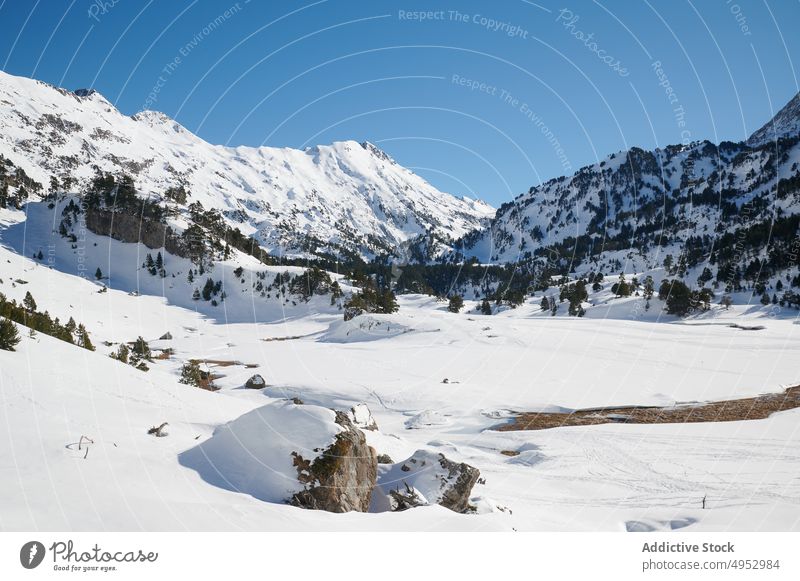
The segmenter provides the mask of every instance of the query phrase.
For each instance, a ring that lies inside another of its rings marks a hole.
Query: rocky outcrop
[[[480,476],[480,470],[465,463],[458,463],[448,460],[444,455],[440,453],[439,464],[447,474],[442,481],[442,493],[438,504],[456,512],[463,512],[468,508],[470,495],[473,487]]]
[[[339,513],[353,511],[365,512],[369,509],[371,494],[376,482],[377,472],[377,458],[375,450],[367,445],[363,432],[354,426],[348,414],[336,411],[336,423],[345,429],[336,435],[334,443],[312,461],[306,460],[297,452],[292,453],[294,466],[296,467],[299,480],[306,488],[292,496],[290,503],[299,507]]]
[[[473,487],[481,476],[478,469],[465,463],[452,461],[440,453],[418,450],[410,458],[386,468],[382,468],[373,504],[379,510],[399,511],[421,505],[438,504],[456,512],[468,512],[471,507],[469,502]]]
[[[138,214],[123,211],[117,212],[99,208],[88,207],[85,214],[86,222],[86,229],[98,235],[107,236],[126,243],[141,243],[151,249],[163,248],[171,254],[187,258],[184,246],[180,238],[168,225],[154,220],[144,219]]]

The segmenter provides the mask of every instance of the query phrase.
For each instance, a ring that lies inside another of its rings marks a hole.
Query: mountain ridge
[[[322,254],[355,255],[367,260],[386,253],[399,256],[418,239],[434,237],[438,253],[446,249],[448,242],[478,227],[495,212],[487,203],[442,193],[369,142],[342,141],[300,150],[289,148],[212,145],[161,112],[144,111],[126,117],[96,91],[83,88],[73,92],[38,81],[0,72],[0,121],[6,129],[0,139],[0,153],[45,187],[55,177],[62,190],[75,191],[89,182],[99,171],[132,176],[141,195],[158,200],[169,187],[183,186],[191,193],[189,202],[201,202],[205,208],[219,210],[230,224],[257,239],[265,249],[273,254],[302,257]]]
[[[455,251],[445,259],[453,263],[474,258],[483,263],[520,263],[550,274],[605,272],[644,272],[669,263],[668,274],[683,276],[687,271],[701,270],[699,287],[713,280],[715,288],[735,289],[754,288],[761,294],[785,274],[785,283],[798,279],[795,223],[800,215],[800,98],[798,94],[768,123],[746,141],[715,144],[706,140],[648,150],[636,147],[613,154],[570,175],[550,179],[500,206],[488,228],[476,230],[455,243]]]

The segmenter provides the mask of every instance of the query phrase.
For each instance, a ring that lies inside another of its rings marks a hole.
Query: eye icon
[[[35,541],[30,541],[23,545],[20,551],[20,561],[23,567],[27,569],[33,569],[40,565],[45,556],[45,547],[41,542]]]

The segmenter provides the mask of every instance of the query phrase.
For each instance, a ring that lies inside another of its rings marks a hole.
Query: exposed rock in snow
[[[437,504],[457,512],[465,512],[469,507],[469,501],[472,489],[481,474],[477,468],[464,463],[453,462],[440,453],[418,450],[408,459],[388,467],[381,467],[378,482],[373,499],[373,510],[401,510],[422,504]]]
[[[266,382],[260,374],[255,374],[249,378],[245,384],[245,387],[249,389],[261,389],[266,386]]]
[[[292,496],[291,503],[304,508],[323,510],[331,512],[346,512],[353,511],[366,512],[369,508],[372,491],[376,481],[377,471],[377,458],[374,449],[368,446],[363,432],[356,428],[344,412],[336,412],[336,423],[344,429],[336,435],[334,443],[324,450],[314,460],[307,460],[301,454],[293,452],[293,463],[297,470],[298,479],[306,488]]]
[[[406,483],[404,483],[403,489],[393,489],[389,491],[389,496],[390,510],[393,512],[399,512],[427,504],[426,500],[415,488],[411,487]]]
[[[377,430],[378,426],[367,405],[363,403],[359,403],[352,407],[349,412],[348,415],[354,426],[363,430]]]

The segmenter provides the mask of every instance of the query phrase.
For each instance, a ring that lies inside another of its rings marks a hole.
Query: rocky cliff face
[[[125,212],[116,212],[99,208],[87,208],[85,212],[86,228],[96,234],[110,237],[123,242],[132,243],[141,243],[151,249],[157,249],[164,248],[167,252],[185,258],[186,254],[180,239],[168,225],[150,220],[143,220],[138,216]]]

